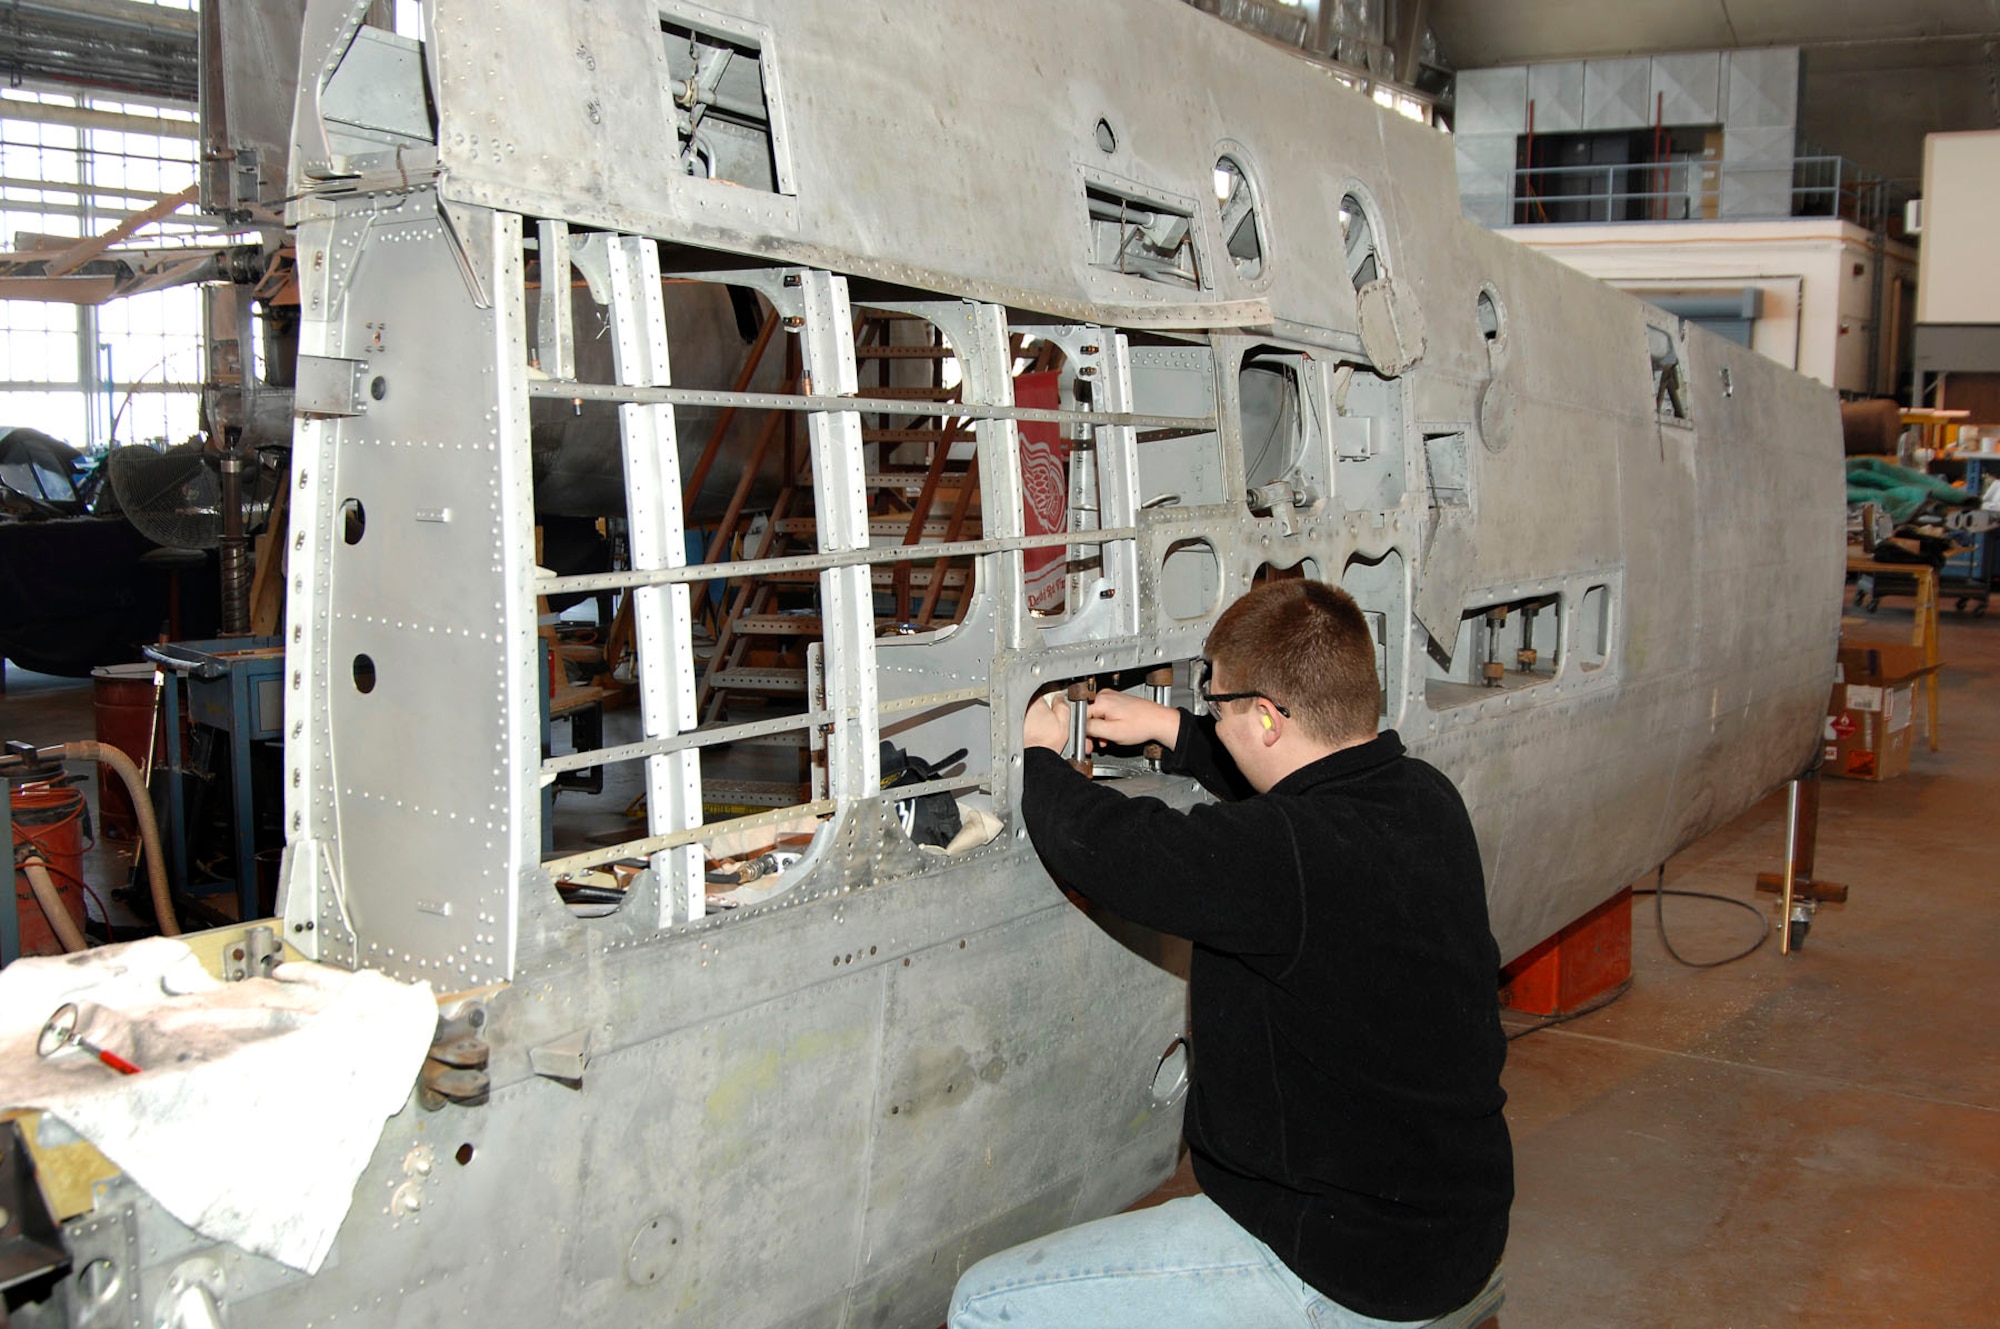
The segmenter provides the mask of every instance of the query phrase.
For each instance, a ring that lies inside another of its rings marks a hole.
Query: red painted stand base
[[[1500,993],[1502,1005],[1523,1013],[1546,1016],[1572,1013],[1631,976],[1631,891],[1629,887],[1520,956],[1502,971]]]

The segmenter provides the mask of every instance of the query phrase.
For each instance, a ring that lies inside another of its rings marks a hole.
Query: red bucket
[[[156,698],[153,665],[139,663],[99,667],[92,671],[94,686],[95,736],[98,742],[121,749],[143,773],[147,768],[146,750],[149,738],[154,737]],[[136,812],[124,782],[110,766],[98,763],[98,830],[109,840],[134,840],[138,835]]]
[[[80,790],[63,785],[33,784],[11,790],[13,841],[18,857],[22,846],[32,844],[48,865],[48,873],[79,931],[85,926],[82,831],[85,800]],[[23,871],[15,871],[16,904],[23,955],[50,955],[63,953],[61,945]]]

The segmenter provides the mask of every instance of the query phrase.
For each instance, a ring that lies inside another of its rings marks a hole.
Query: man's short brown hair
[[[1374,641],[1361,611],[1346,591],[1305,576],[1271,581],[1258,586],[1229,606],[1213,626],[1204,648],[1209,660],[1223,672],[1230,692],[1255,692],[1285,707],[1308,735],[1331,744],[1371,738],[1377,731],[1381,700]]]

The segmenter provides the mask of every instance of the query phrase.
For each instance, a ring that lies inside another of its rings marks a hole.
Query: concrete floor
[[[1514,1040],[1506,1074],[1519,1175],[1502,1324],[1517,1329],[1788,1329],[1792,1326],[1980,1326],[2000,1324],[2000,620],[1945,617],[1941,752],[1918,747],[1910,773],[1884,784],[1825,781],[1818,875],[1850,884],[1851,902],[1821,911],[1801,951],[1781,957],[1775,937],[1744,961],[1700,971],[1675,963],[1660,942],[1649,896],[1634,903],[1634,980],[1627,995],[1598,1012]],[[1671,861],[1666,885],[1756,902],[1754,874],[1779,867],[1785,809],[1775,796]],[[90,685],[11,672],[0,706],[0,736],[48,743],[91,732]],[[1666,898],[1667,935],[1688,960],[1718,959],[1756,938],[1750,913],[1712,900]],[[1900,601],[1848,628],[1874,640],[1907,640],[1911,616]],[[1189,1190],[1185,1169],[1159,1196]]]
[[[1703,971],[1677,965],[1659,942],[1649,896],[1634,901],[1634,981],[1628,995],[1597,1013],[1514,1041],[1505,1076],[1519,1174],[1502,1323],[1534,1329],[1585,1327],[1979,1326],[2000,1324],[2000,619],[1946,616],[1942,632],[1941,752],[1919,743],[1908,774],[1882,784],[1824,780],[1817,875],[1850,885],[1850,902],[1821,910],[1801,951],[1781,957],[1776,936],[1748,960]],[[1668,865],[1667,886],[1752,899],[1754,874],[1780,867],[1785,805],[1778,795],[1682,853]],[[1713,901],[1664,899],[1668,937],[1687,959],[1720,958],[1756,934],[1748,913]],[[1874,640],[1909,640],[1908,602],[1891,601],[1847,631]]]

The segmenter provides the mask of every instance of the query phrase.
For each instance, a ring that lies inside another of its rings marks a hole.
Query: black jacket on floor
[[[1316,1289],[1359,1314],[1397,1321],[1439,1316],[1471,1300],[1491,1274],[1505,1246],[1514,1178],[1499,1078],[1506,1050],[1497,1005],[1498,952],[1488,923],[1479,853],[1463,802],[1447,777],[1406,753],[1393,730],[1299,769],[1263,795],[1250,795],[1209,720],[1185,714],[1167,770],[1188,773],[1228,801],[1182,811],[1087,780],[1049,749],[1028,750],[1021,807],[1036,848],[1058,880],[1130,920],[1191,940],[1192,1077],[1184,1131],[1202,1191]]]

